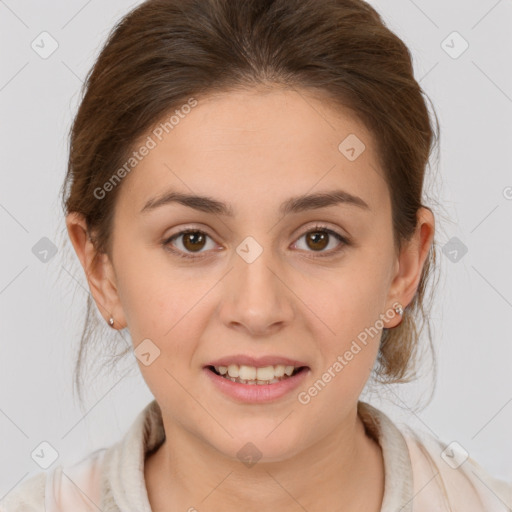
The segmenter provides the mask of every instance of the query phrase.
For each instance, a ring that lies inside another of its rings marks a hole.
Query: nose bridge
[[[261,244],[254,236],[247,236],[236,248],[233,270],[228,281],[229,292],[227,302],[223,304],[224,312],[224,321],[231,323],[243,324],[249,331],[264,331],[277,323],[285,323],[290,321],[292,314],[292,308],[287,288],[283,283],[284,278],[279,276],[280,270],[279,259],[273,252],[270,237],[265,237]]]

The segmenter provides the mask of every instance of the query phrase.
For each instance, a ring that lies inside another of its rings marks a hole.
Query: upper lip
[[[205,366],[228,366],[232,364],[251,366],[259,368],[261,367],[281,365],[299,367],[307,366],[306,364],[300,361],[277,355],[268,355],[260,357],[254,357],[242,354],[235,355],[227,356],[214,360]]]

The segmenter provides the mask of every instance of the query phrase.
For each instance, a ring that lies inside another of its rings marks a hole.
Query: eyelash
[[[342,242],[340,247],[327,252],[316,253],[316,257],[330,257],[336,255],[346,246],[350,246],[351,242],[348,238],[325,226],[320,225],[316,225],[304,233],[299,238],[314,232],[319,232],[326,233],[333,236],[339,241]],[[162,246],[168,251],[181,258],[191,260],[204,258],[206,256],[196,255],[192,256],[182,251],[171,248],[170,244],[174,239],[179,237],[182,235],[190,233],[199,233],[208,237],[211,238],[208,234],[201,230],[197,229],[186,229],[179,232],[166,239],[162,242]],[[310,253],[315,251],[306,251]]]

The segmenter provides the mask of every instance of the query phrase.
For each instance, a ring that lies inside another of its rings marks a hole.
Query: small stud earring
[[[402,304],[399,304],[394,307],[395,312],[399,315],[402,316],[404,311],[402,306],[400,305]]]
[[[114,324],[114,320],[113,317],[110,317],[109,322],[109,324],[112,328]]]

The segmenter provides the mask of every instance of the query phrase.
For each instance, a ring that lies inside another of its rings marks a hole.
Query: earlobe
[[[88,231],[86,222],[82,215],[74,212],[67,215],[66,220],[66,225],[71,242],[83,268],[86,276],[91,293],[98,308],[105,321],[111,325],[110,318],[114,318],[116,329],[121,328],[125,323],[124,314],[120,302],[117,290],[114,270],[107,254],[98,252],[92,240]]]
[[[431,210],[427,208],[420,208],[417,215],[418,220],[415,232],[409,241],[405,242],[400,251],[398,265],[398,270],[394,277],[389,291],[388,300],[393,304],[398,301],[404,309],[411,303],[418,288],[426,260],[433,242],[435,230],[435,221]],[[389,327],[393,327],[400,323],[400,317],[397,323],[394,317]]]

